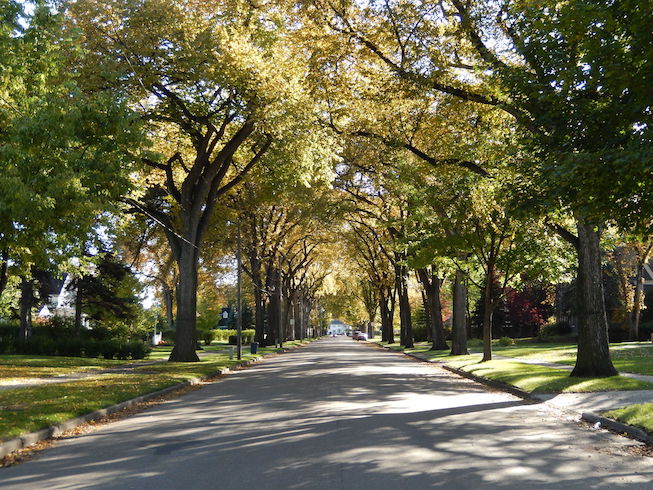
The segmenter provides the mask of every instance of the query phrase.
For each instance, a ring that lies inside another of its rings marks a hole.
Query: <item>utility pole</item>
[[[277,282],[277,287],[278,309],[278,330],[279,344],[279,348],[283,348],[283,330],[284,330],[282,322],[282,279],[281,260],[281,256],[278,257]]]
[[[237,335],[237,359],[241,361],[242,353],[242,309],[241,286],[241,271],[242,267],[241,258],[241,222],[239,218],[237,226],[237,315],[236,319]]]

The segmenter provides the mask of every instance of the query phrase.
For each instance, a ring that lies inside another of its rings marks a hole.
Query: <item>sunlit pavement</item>
[[[631,455],[627,451],[634,441],[567,422],[544,404],[530,404],[505,393],[493,392],[433,366],[342,337],[320,341],[292,352],[272,358],[178,399],[155,407],[136,416],[107,425],[90,434],[63,441],[24,464],[0,470],[0,488],[39,488],[232,489],[421,489],[434,487],[457,488],[653,488],[653,459]]]

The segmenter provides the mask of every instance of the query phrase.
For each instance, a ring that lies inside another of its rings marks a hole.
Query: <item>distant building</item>
[[[330,324],[327,332],[329,336],[330,335],[344,335],[350,327],[339,320],[333,320]]]
[[[53,317],[68,318],[75,318],[76,289],[70,286],[73,279],[72,275],[64,274],[62,279],[57,278],[48,273],[43,273],[43,277],[39,277],[41,284],[41,291],[45,298],[44,305],[39,311],[37,315],[42,318],[48,319]],[[87,315],[82,314],[82,325],[87,328],[90,328],[89,321]]]

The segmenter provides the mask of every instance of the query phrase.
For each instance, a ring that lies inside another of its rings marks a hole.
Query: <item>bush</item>
[[[215,330],[207,330],[199,332],[201,338],[207,346],[211,344],[211,343],[214,339],[215,335]]]
[[[413,338],[415,342],[423,342],[428,340],[428,330],[426,324],[416,324],[418,325],[413,325],[412,330],[413,334]]]
[[[551,337],[564,335],[568,335],[572,333],[572,329],[568,322],[562,321],[552,324],[548,324],[541,327],[538,336],[541,337]]]
[[[70,357],[81,357],[84,347],[84,343],[81,338],[71,337],[66,338],[62,338],[57,341],[53,341],[55,348],[55,353],[51,355],[65,356]]]
[[[144,359],[152,350],[150,345],[144,342],[137,341],[133,341],[129,343],[130,345],[129,350],[131,359]]]
[[[236,341],[235,340],[231,341],[231,337],[235,338],[236,334],[236,330],[230,329],[214,329],[214,340],[219,341],[227,341],[231,345],[235,345]],[[255,329],[243,329],[242,334],[243,344],[250,343],[254,341],[255,333]]]
[[[653,321],[649,321],[644,323],[640,324],[638,331],[640,341],[650,341],[653,333]]]
[[[96,340],[85,343],[84,348],[84,357],[96,358],[102,355],[102,341]]]
[[[510,346],[515,344],[515,340],[509,337],[505,336],[503,337],[501,337],[498,342],[500,346]]]
[[[242,344],[246,344],[254,342],[254,330],[242,330]],[[233,334],[228,336],[228,345],[237,345],[237,335]]]
[[[113,359],[118,352],[118,345],[117,341],[111,340],[106,340],[102,341],[99,341],[99,350],[103,358],[108,359]]]
[[[483,347],[483,340],[481,339],[476,338],[467,339],[469,340],[467,341],[468,347],[475,347],[473,348]]]

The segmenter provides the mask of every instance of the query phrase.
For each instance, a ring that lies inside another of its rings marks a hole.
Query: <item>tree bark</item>
[[[32,280],[25,277],[21,277],[20,292],[21,290],[19,315],[20,319],[19,335],[19,339],[25,340],[32,335],[32,313],[31,313],[33,302],[33,284]]]
[[[294,338],[302,340],[306,337],[305,327],[304,316],[304,301],[302,293],[297,290],[295,294],[294,315]]]
[[[452,326],[452,344],[451,355],[468,355],[467,338],[467,324],[466,320],[467,298],[467,293],[464,281],[464,275],[462,271],[456,271],[453,287],[453,303]]]
[[[186,242],[181,242],[180,249],[180,254],[177,260],[179,275],[179,284],[177,290],[177,314],[176,337],[175,345],[169,358],[170,362],[198,362],[199,358],[196,353],[197,345],[196,319],[197,309],[197,273],[198,251],[196,247]]]
[[[282,310],[281,309],[281,301],[280,282],[279,278],[280,272],[276,267],[271,266],[267,268],[270,279],[269,283],[274,285],[274,290],[270,297],[268,302],[267,323],[267,335],[263,343],[264,346],[276,345],[278,341],[278,335]]]
[[[400,337],[401,345],[407,348],[411,348],[414,347],[412,328],[411,308],[410,305],[408,291],[408,270],[406,266],[402,265],[395,266],[397,277],[397,290],[398,292],[401,333]]]
[[[578,345],[577,362],[570,376],[576,377],[606,377],[616,375],[617,371],[612,364],[609,351],[608,327],[604,301],[600,246],[600,228],[589,223],[578,220],[577,224],[578,236],[578,266],[576,286],[576,292],[578,331]]]
[[[482,361],[488,361],[492,359],[492,319],[494,306],[493,297],[493,290],[495,271],[494,261],[490,259],[487,265],[487,271],[483,302],[484,307],[482,324],[483,338],[483,356]]]
[[[440,295],[441,279],[426,268],[417,269],[418,277],[423,286],[425,297],[425,307],[432,345],[431,350],[438,350],[449,349],[445,337],[444,327],[442,319],[442,309]]]
[[[382,323],[382,341],[384,341],[391,344],[395,342],[393,327],[393,308],[389,305],[392,301],[388,294],[393,294],[387,290],[390,288],[382,288],[379,295],[380,299],[379,303]]]
[[[162,288],[165,310],[166,314],[166,318],[168,329],[174,329],[173,299],[173,293],[172,289],[167,283],[163,283]]]

